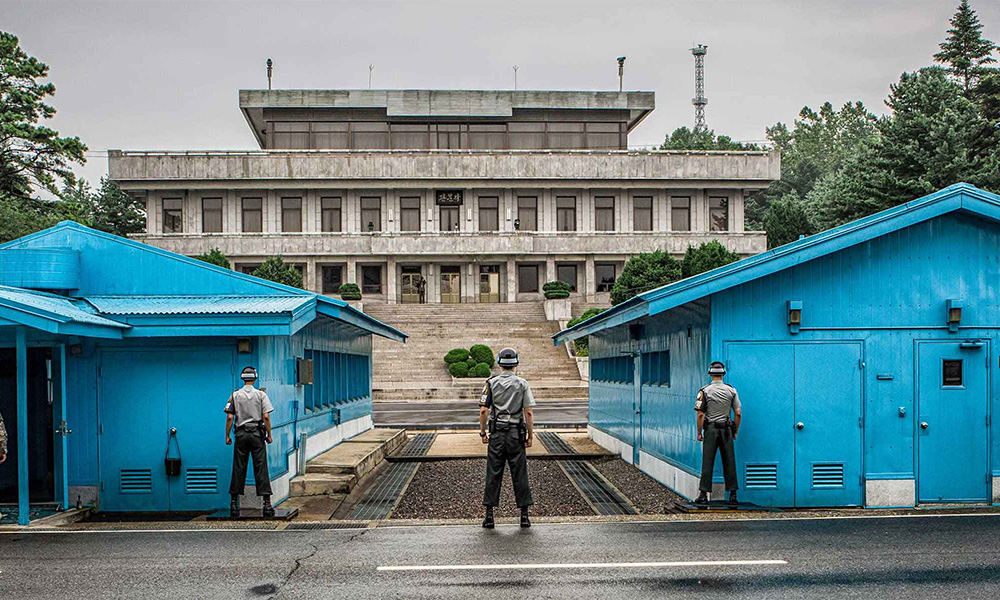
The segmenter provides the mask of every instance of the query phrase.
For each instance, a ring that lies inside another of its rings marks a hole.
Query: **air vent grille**
[[[766,464],[745,464],[745,487],[748,489],[770,489],[777,488],[777,463],[768,463]]]
[[[150,469],[120,469],[119,485],[120,493],[125,494],[133,494],[152,493],[152,473]]]
[[[216,493],[218,490],[218,478],[217,469],[213,467],[211,468],[189,468],[186,470],[185,493]]]
[[[813,488],[832,488],[844,486],[844,463],[814,463],[812,469],[812,484]]]

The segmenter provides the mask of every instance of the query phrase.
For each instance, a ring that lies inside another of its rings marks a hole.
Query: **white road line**
[[[733,560],[729,561],[682,561],[660,562],[614,563],[550,563],[504,564],[482,565],[443,565],[381,566],[377,567],[377,571],[448,571],[471,570],[523,570],[556,569],[589,569],[612,568],[654,568],[677,567],[730,566],[750,566],[783,565],[789,564],[784,560]]]

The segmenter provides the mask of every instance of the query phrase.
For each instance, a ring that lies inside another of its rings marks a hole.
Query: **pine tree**
[[[970,6],[968,0],[963,0],[950,21],[952,28],[948,30],[948,37],[940,45],[941,51],[934,55],[935,61],[946,65],[950,73],[960,81],[967,97],[988,70],[987,65],[997,62],[992,56],[997,47],[993,42],[982,37],[982,26],[976,13]]]

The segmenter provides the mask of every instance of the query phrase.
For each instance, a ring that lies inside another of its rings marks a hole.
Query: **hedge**
[[[449,373],[454,377],[459,378],[463,378],[468,377],[469,373],[469,368],[466,362],[457,362],[449,365]]]
[[[491,373],[490,366],[486,363],[478,363],[469,373],[469,377],[479,377],[486,378],[490,377]]]
[[[486,363],[488,367],[492,367],[495,362],[495,357],[492,349],[488,346],[481,344],[471,346],[470,351],[471,358],[475,360],[477,364]]]
[[[342,299],[346,301],[354,301],[362,299],[361,291],[358,285],[354,283],[344,283],[339,287],[338,292]]]
[[[445,355],[444,360],[445,363],[450,365],[458,363],[464,363],[469,357],[469,350],[462,348],[456,348],[451,350]]]
[[[543,291],[546,299],[562,299],[570,297],[571,287],[568,283],[560,280],[551,281],[543,285]]]
[[[467,364],[470,370],[478,364],[478,362],[475,358],[471,357],[466,360],[466,364]]]

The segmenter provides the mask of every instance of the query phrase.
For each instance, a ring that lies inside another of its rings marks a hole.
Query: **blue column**
[[[16,328],[16,379],[17,393],[16,402],[17,408],[16,413],[17,427],[19,515],[19,525],[29,525],[29,490],[28,447],[27,388],[28,384],[27,373],[27,354],[26,329],[23,325]]]

